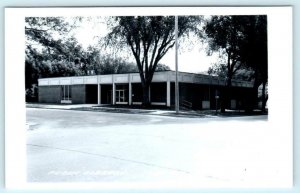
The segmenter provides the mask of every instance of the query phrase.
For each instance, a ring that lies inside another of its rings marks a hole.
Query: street
[[[278,137],[266,135],[271,132],[267,126],[267,116],[258,116],[223,118],[193,118],[131,114],[98,112],[63,110],[27,108],[27,124],[29,125],[27,133],[27,172],[28,182],[154,182],[171,182],[207,184],[222,183],[248,183],[259,180],[265,183],[269,174],[280,179],[281,171],[275,168],[276,162],[270,165],[266,152]]]

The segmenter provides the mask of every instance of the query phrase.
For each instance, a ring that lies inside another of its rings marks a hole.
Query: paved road
[[[256,172],[267,169],[262,165],[252,162],[254,158],[264,164],[264,148],[260,145],[265,143],[266,127],[267,121],[266,116],[260,116],[225,118],[188,118],[131,114],[96,112],[27,108],[27,121],[29,125],[27,142],[28,182],[155,182],[206,183],[215,183],[242,182],[256,178]],[[264,179],[265,175],[260,174],[259,178]]]

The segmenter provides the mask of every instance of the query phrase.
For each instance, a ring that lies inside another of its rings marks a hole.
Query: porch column
[[[102,104],[101,103],[101,86],[102,85],[98,84],[98,105]]]
[[[167,94],[166,97],[167,95],[166,100],[167,106],[170,107],[171,105],[170,93],[170,89],[171,85],[170,87],[170,82],[168,79],[167,84],[167,92],[166,90]]]
[[[128,94],[129,92],[128,100],[128,104],[131,105],[132,105],[132,85],[130,81],[129,83],[129,90]]]
[[[132,78],[130,73],[129,75],[128,73],[128,105],[132,105],[132,87],[131,78]]]
[[[113,94],[112,98],[112,102],[114,106],[116,103],[116,86],[114,82],[112,86],[113,87],[112,90],[112,96]]]

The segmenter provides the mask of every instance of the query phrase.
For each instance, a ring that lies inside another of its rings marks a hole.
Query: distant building
[[[142,88],[139,73],[131,73],[127,74],[115,74],[105,75],[83,76],[48,78],[43,78],[38,80],[39,103],[61,103],[84,104],[107,104],[138,105],[142,105]],[[180,72],[178,73],[180,100],[180,105],[187,108],[198,109],[216,109],[216,100],[220,100],[220,92],[225,86],[225,80],[214,76]],[[150,87],[150,97],[151,105],[158,105],[170,107],[175,105],[175,71],[163,71],[161,72],[156,72],[153,77],[152,83]],[[249,97],[254,92],[252,83],[250,82],[233,80],[227,107],[233,109],[242,109],[248,103]]]

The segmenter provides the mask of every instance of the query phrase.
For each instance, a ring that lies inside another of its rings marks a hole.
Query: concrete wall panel
[[[49,85],[49,79],[39,79],[38,82],[39,87],[40,86],[44,86]]]
[[[97,77],[98,76],[86,76],[88,77],[84,77],[84,80],[85,84],[97,84],[97,80],[98,82]]]
[[[105,84],[112,83],[112,76],[110,75],[102,75],[101,77],[100,75],[99,82],[99,83],[103,84],[107,83]]]
[[[58,78],[52,78],[54,79],[49,79],[49,85],[60,85],[60,79]]]
[[[83,77],[73,77],[72,83],[75,84],[83,84],[84,82],[84,81]]]
[[[86,103],[86,86],[84,85],[72,85],[71,89],[72,95],[72,103],[75,104],[82,104]]]
[[[42,103],[60,103],[61,101],[61,86],[57,85],[55,86],[39,86],[38,93],[39,102]]]
[[[128,83],[129,82],[128,79],[128,74],[124,74],[122,75],[115,75],[114,78],[114,82],[117,83]]]
[[[60,79],[60,85],[71,85],[71,79],[69,78],[64,78]]]

